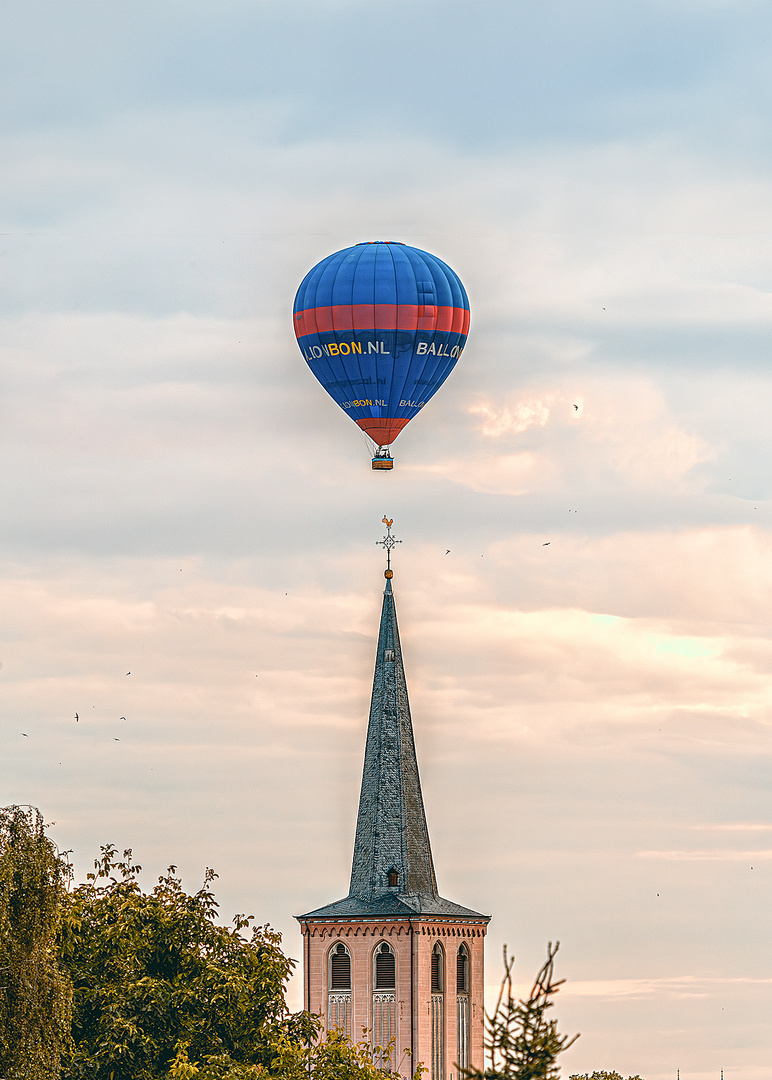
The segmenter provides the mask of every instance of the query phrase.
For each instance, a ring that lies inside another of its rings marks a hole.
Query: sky
[[[346,895],[382,588],[384,513],[399,538],[394,581],[428,821],[440,889],[449,899],[491,914],[486,977],[494,994],[506,942],[524,989],[557,938],[560,1030],[582,1035],[563,1059],[563,1075],[603,1068],[663,1080],[764,1080],[772,1062],[772,484],[770,423],[772,6],[765,0],[444,0],[163,0],[3,0],[0,10],[0,364],[0,803],[37,804],[81,880],[105,843],[133,849],[147,887],[172,862],[193,891],[214,866],[223,920],[245,911],[281,930],[290,956],[301,956],[296,915]],[[394,445],[394,472],[373,474],[361,435],[310,375],[293,338],[294,291],[310,266],[341,247],[392,238],[432,251],[461,275],[473,308],[469,343],[452,376]]]

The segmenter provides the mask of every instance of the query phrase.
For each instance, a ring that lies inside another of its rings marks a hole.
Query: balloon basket
[[[372,470],[392,470],[394,463],[387,449],[379,448],[372,460]]]

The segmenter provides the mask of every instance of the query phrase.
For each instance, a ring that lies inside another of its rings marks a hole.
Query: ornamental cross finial
[[[376,546],[383,546],[387,555],[387,568],[385,572],[385,578],[390,579],[393,575],[390,565],[390,559],[391,551],[395,545],[402,542],[391,535],[391,527],[393,523],[393,519],[388,519],[385,515],[381,521],[386,525],[386,534],[381,541],[376,542]]]

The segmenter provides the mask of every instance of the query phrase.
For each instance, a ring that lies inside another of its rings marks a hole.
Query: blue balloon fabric
[[[299,347],[313,374],[346,414],[381,447],[387,447],[439,389],[459,359],[468,337],[470,314],[468,298],[460,279],[448,265],[425,251],[398,242],[380,241],[358,244],[335,253],[318,263],[303,279],[295,298],[293,323]]]

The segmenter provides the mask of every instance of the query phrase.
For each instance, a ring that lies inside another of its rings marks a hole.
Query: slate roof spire
[[[380,543],[387,553],[386,578],[377,649],[349,893],[347,897],[297,918],[348,920],[387,916],[411,917],[416,914],[489,922],[489,917],[440,897],[438,892],[420,784],[409,703],[392,587],[391,550],[400,542],[391,535],[392,520],[383,517],[388,532]]]
[[[421,790],[407,689],[391,580],[389,575],[384,592],[371,701],[349,895],[368,902],[389,893],[437,900],[438,893]]]

